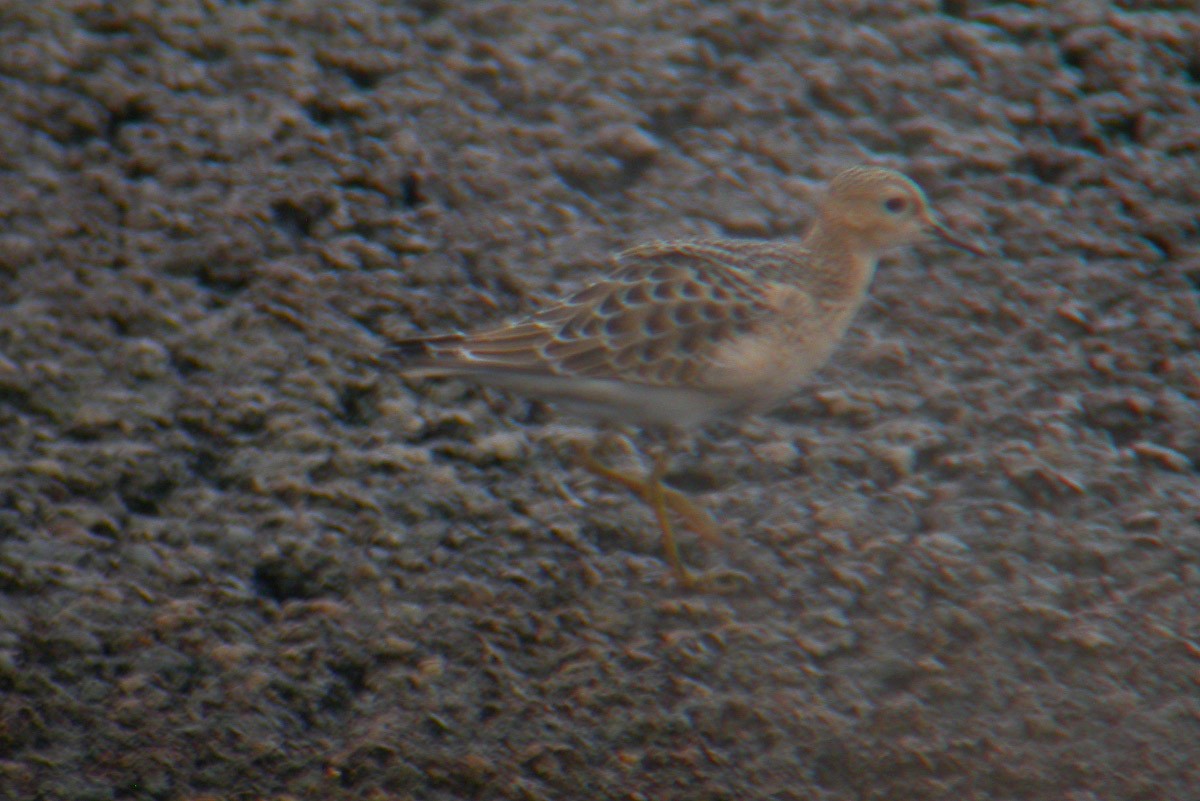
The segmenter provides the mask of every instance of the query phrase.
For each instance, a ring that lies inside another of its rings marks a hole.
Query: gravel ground
[[[1200,21],[1193,2],[802,0],[769,3],[480,1],[8,2],[0,8],[0,794],[13,799],[1123,799],[1195,799],[1200,777]],[[560,454],[561,426],[544,406],[454,382],[410,385],[369,362],[388,337],[472,327],[520,313],[603,269],[607,253],[650,238],[694,235],[797,236],[811,214],[811,191],[841,168],[862,161],[899,168],[921,183],[952,226],[994,250],[984,259],[930,244],[889,258],[836,361],[779,414],[699,431],[671,478],[719,517],[730,547],[710,549],[684,536],[685,560],[732,579],[701,593],[674,586],[646,508],[594,480]]]

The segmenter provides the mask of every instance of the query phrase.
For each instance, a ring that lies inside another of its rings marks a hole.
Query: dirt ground
[[[0,3],[0,799],[167,799],[1196,799],[1200,780],[1200,19],[1193,2],[798,0],[791,2],[624,1],[7,2]],[[899,168],[920,182],[952,227],[992,248],[985,259],[930,243],[889,258],[838,357],[793,404],[773,416],[698,430],[671,479],[710,508],[726,530],[727,548],[683,537],[686,561],[725,579],[700,593],[673,584],[646,507],[593,479],[561,453],[562,421],[542,405],[454,382],[408,383],[370,363],[386,339],[505,320],[603,270],[607,253],[648,239],[692,235],[797,236],[810,216],[812,191],[840,168],[863,161]]]

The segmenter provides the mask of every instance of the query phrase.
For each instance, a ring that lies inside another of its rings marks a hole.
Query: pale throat
[[[815,295],[829,301],[850,303],[856,307],[863,297],[874,275],[880,254],[878,249],[869,236],[855,237],[855,232],[843,226],[827,226],[818,220],[812,226],[802,242],[811,255],[810,276],[817,279],[809,290]]]

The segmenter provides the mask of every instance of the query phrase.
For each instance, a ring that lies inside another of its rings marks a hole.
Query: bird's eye
[[[895,214],[905,211],[908,205],[907,201],[904,197],[895,196],[885,199],[884,206],[888,212]]]

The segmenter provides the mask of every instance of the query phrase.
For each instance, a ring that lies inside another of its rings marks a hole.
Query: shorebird
[[[979,256],[985,252],[955,235],[935,216],[922,190],[906,176],[888,169],[860,165],[838,174],[817,202],[815,219],[801,241],[702,239],[651,242],[617,254],[607,275],[520,321],[472,333],[455,333],[394,341],[385,354],[399,363],[400,373],[413,377],[457,376],[556,403],[591,418],[620,424],[692,427],[716,418],[760,414],[785,403],[828,358],[863,302],[881,254],[930,234]],[[668,463],[661,453],[645,478],[636,478],[602,464],[590,450],[580,450],[585,468],[632,491],[651,507],[661,530],[665,555],[682,584],[692,583],[679,555],[670,513],[677,515],[686,527],[710,541],[718,536],[713,519],[681,493],[662,484]]]

